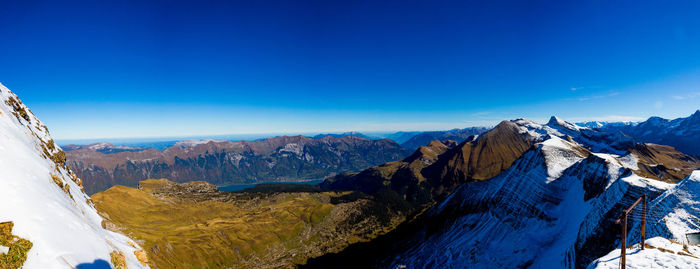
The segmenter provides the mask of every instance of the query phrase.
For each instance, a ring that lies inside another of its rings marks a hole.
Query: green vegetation
[[[19,120],[20,117],[24,119],[28,122],[31,122],[28,114],[26,110],[22,105],[21,101],[13,97],[9,97],[6,101],[5,103],[13,108],[14,111],[13,114]]]
[[[372,201],[361,197],[344,203],[331,203],[332,199],[350,194],[347,192],[277,192],[269,188],[265,191],[228,193],[218,191],[215,186],[202,182],[176,183],[165,180],[148,180],[140,183],[140,189],[118,186],[92,196],[98,210],[109,223],[106,227],[116,227],[141,243],[148,256],[149,264],[155,268],[217,268],[226,267],[249,268],[286,268],[305,263],[308,258],[320,256],[327,253],[340,251],[351,243],[368,241],[389,230],[403,220],[399,215],[387,213],[381,219],[367,214],[369,208],[378,205]]]
[[[122,252],[116,251],[114,251],[110,253],[110,255],[111,263],[115,269],[126,269],[126,262],[125,257]]]
[[[12,231],[14,224],[13,222],[4,222],[0,224],[0,246],[5,246],[10,248],[7,254],[0,254],[0,268],[9,269],[21,268],[27,258],[27,252],[32,248],[33,244],[28,240],[12,235]]]

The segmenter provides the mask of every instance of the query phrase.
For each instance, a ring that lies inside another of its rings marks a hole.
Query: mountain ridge
[[[48,129],[20,100],[15,94],[0,84],[0,138],[0,168],[2,172],[0,192],[0,243],[9,247],[8,253],[0,253],[0,268],[72,268],[101,263],[107,266],[138,268],[147,268],[144,252],[136,242],[124,235],[106,230],[102,225],[103,220],[98,214],[90,198],[83,191],[82,181],[65,164],[65,152],[55,144],[49,133]]]
[[[372,140],[354,136],[311,138],[300,135],[296,136],[282,136],[253,141],[235,141],[195,140],[181,141],[163,151],[150,148],[136,151],[108,149],[106,153],[96,148],[84,147],[66,152],[68,164],[85,182],[87,193],[95,193],[106,189],[114,185],[136,186],[139,181],[151,178],[168,178],[175,181],[203,180],[220,186],[224,185],[263,182],[282,180],[318,179],[337,173],[358,170],[407,156],[410,152],[391,140],[385,139]]]
[[[615,245],[616,226],[607,222],[607,218],[616,217],[629,201],[646,192],[652,200],[694,170],[700,168],[700,161],[694,157],[682,154],[670,147],[637,142],[633,138],[617,133],[609,133],[576,126],[554,117],[546,124],[542,125],[523,119],[504,122],[489,132],[519,133],[532,141],[523,153],[505,170],[488,179],[467,181],[447,193],[446,199],[435,199],[426,212],[372,242],[351,246],[342,252],[312,259],[306,267],[310,268],[362,266],[381,268],[418,267],[429,265],[433,267],[458,267],[467,266],[477,268],[532,266],[551,267],[584,268],[592,261],[610,251]],[[535,259],[532,245],[520,246],[515,242],[503,241],[504,231],[537,237],[539,226],[556,228],[548,234],[558,234],[557,229],[564,229],[566,236],[562,239],[542,239],[558,247],[547,247],[546,259]],[[368,172],[376,167],[362,172],[341,177],[342,187],[365,184],[363,178],[373,175],[391,182],[380,184],[390,188],[404,179]],[[580,224],[580,230],[566,230],[557,212],[570,212],[579,207],[588,209],[565,219]],[[651,173],[646,169],[661,164],[678,173]],[[445,173],[441,180],[463,178],[459,173]],[[331,190],[334,182],[332,178],[321,185]],[[513,258],[499,257],[493,253],[512,253]],[[454,159],[458,154],[442,154],[443,158]],[[541,225],[537,226],[526,225],[528,218]],[[493,135],[486,132],[475,141]],[[508,214],[515,214],[518,218],[507,218]],[[496,239],[498,244],[485,244]],[[458,151],[459,146],[447,150]],[[356,257],[370,257],[363,261]]]

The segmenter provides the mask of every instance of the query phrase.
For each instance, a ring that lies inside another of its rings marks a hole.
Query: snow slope
[[[700,247],[696,246],[685,246],[661,237],[654,237],[645,242],[646,247],[643,251],[638,243],[627,249],[626,256],[626,268],[634,269],[649,268],[664,268],[689,269],[700,268]],[[587,269],[616,269],[620,268],[620,249],[616,249],[592,263]]]
[[[47,129],[11,91],[0,84],[0,222],[14,222],[13,234],[30,241],[34,244],[29,251],[23,268],[73,268],[82,264],[87,265],[111,261],[111,253],[121,252],[128,268],[148,268],[139,262],[134,253],[138,247],[132,240],[120,234],[108,231],[101,226],[102,218],[98,215],[89,198],[81,189],[80,180],[62,164],[62,150],[54,145]]]
[[[631,170],[636,162],[635,157],[624,154],[623,148],[634,143],[630,138],[615,134],[606,134],[565,122],[553,117],[547,125],[541,125],[522,119],[512,121],[520,126],[521,133],[528,133],[538,141],[536,149],[527,152],[508,169],[492,179],[463,185],[443,202],[425,214],[430,217],[444,221],[439,231],[432,230],[422,234],[426,237],[415,240],[416,244],[403,253],[394,258],[389,267],[426,268],[579,268],[587,266],[589,262],[606,253],[616,245],[615,235],[619,228],[613,224],[620,211],[643,193],[654,199],[673,185],[635,175]]]
[[[696,232],[700,232],[700,171],[695,171],[690,175],[681,181],[675,186],[656,199],[649,203],[649,208],[646,232],[646,237],[653,237],[660,236],[666,238],[673,239],[683,243],[687,243],[686,233]],[[632,228],[629,239],[639,238],[639,230],[637,226]]]

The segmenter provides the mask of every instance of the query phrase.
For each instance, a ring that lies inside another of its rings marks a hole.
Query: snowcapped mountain
[[[672,146],[681,151],[688,154],[700,155],[700,143],[696,143],[700,140],[700,109],[688,117],[675,119],[671,120],[658,117],[651,117],[646,121],[633,125],[606,125],[600,128],[602,131],[613,132],[622,132],[638,140],[643,142],[660,144]]]
[[[638,122],[632,121],[609,122],[607,122],[609,121],[590,121],[586,122],[582,122],[574,123],[577,125],[581,127],[594,128],[602,128],[608,126],[633,126],[638,124]]]
[[[74,268],[82,266],[93,268],[102,268],[110,264],[116,268],[148,268],[136,256],[144,258],[145,254],[135,242],[125,236],[105,229],[102,225],[102,219],[98,214],[89,197],[83,192],[81,180],[65,166],[65,153],[53,142],[46,127],[19,99],[14,93],[0,84],[0,268]]]
[[[490,180],[461,185],[454,193],[426,214],[427,218],[441,221],[442,225],[425,230],[412,240],[416,244],[394,258],[391,267],[399,266],[416,267],[428,266],[439,267],[504,268],[528,267],[535,268],[583,268],[594,259],[613,249],[617,242],[614,238],[620,229],[611,220],[619,216],[619,212],[643,193],[655,198],[674,185],[638,175],[640,157],[625,150],[636,146],[631,138],[615,134],[599,132],[574,125],[553,117],[546,125],[540,125],[524,119],[514,121],[523,133],[527,133],[536,140],[536,149],[527,152],[508,169]],[[654,145],[640,145],[645,148]]]
[[[643,194],[653,199],[674,188],[678,182],[700,166],[700,161],[666,146],[640,143],[621,132],[604,132],[571,124],[553,116],[544,126],[525,119],[506,121],[474,140],[443,149],[437,142],[421,148],[412,156],[400,162],[390,163],[358,173],[327,180],[322,186],[328,188],[359,189],[365,192],[385,188],[394,189],[407,200],[415,195],[410,190],[429,188],[436,203],[424,213],[366,250],[373,259],[362,265],[377,264],[385,268],[583,268],[620,245],[620,226],[615,223],[621,212]],[[351,262],[345,259],[334,263],[331,256],[325,265]],[[356,257],[360,249],[351,254],[345,257]],[[376,249],[389,249],[376,254]],[[448,194],[441,200],[441,194]]]

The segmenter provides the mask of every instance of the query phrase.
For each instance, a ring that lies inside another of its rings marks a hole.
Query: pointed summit
[[[551,117],[547,125],[565,125],[566,122],[555,116],[551,116]]]
[[[690,118],[700,118],[700,109],[696,110],[691,116],[690,114]]]

